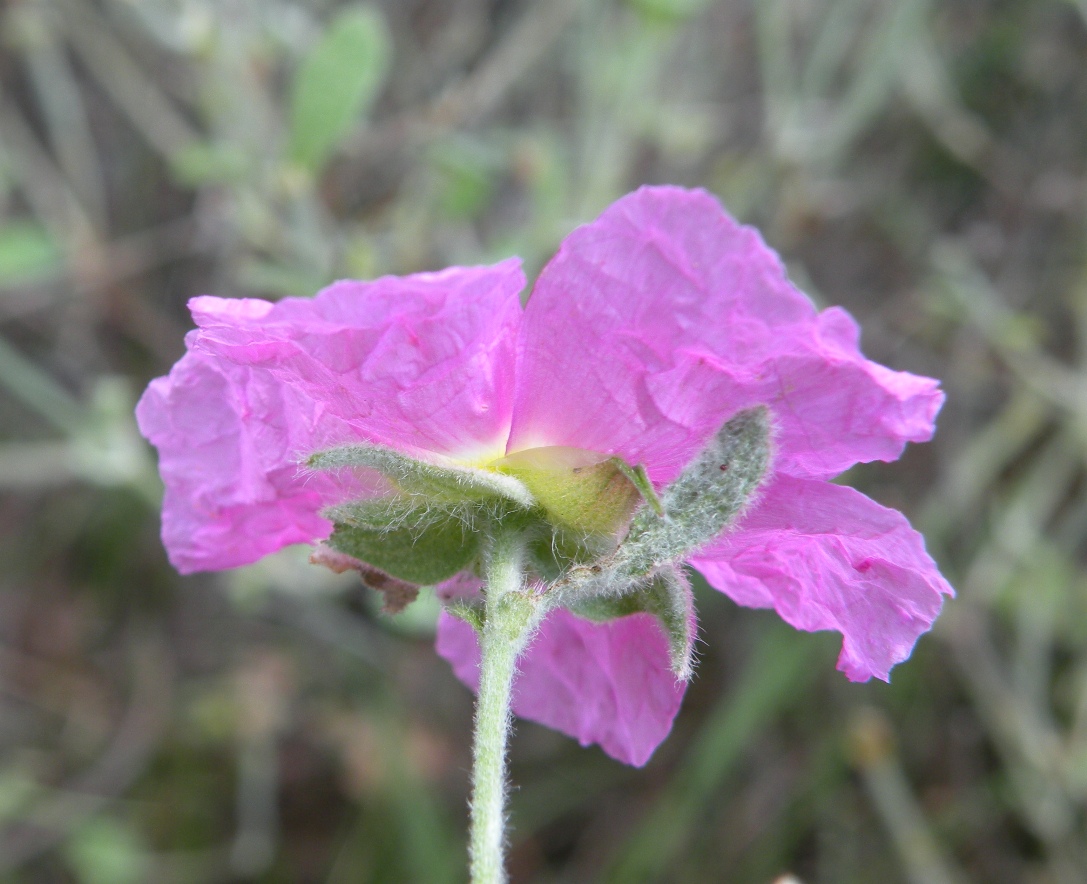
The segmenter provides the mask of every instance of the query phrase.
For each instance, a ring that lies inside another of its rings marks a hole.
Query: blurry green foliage
[[[628,0],[632,5],[651,18],[657,18],[667,21],[681,21],[691,17],[702,11],[710,4],[711,0]]]
[[[494,193],[496,173],[500,170],[501,158],[486,146],[461,139],[449,139],[438,143],[431,149],[430,160],[440,180],[438,203],[441,212],[450,219],[467,220],[478,216],[486,207]]]
[[[182,147],[170,157],[173,175],[180,184],[193,187],[207,184],[236,182],[242,180],[249,169],[249,163],[243,150],[238,145],[204,142],[193,142]]]
[[[0,287],[12,287],[36,282],[58,274],[62,269],[62,254],[53,236],[44,228],[36,224],[27,222],[14,222],[0,226]]]
[[[696,820],[712,802],[713,796],[723,790],[748,746],[771,721],[804,695],[806,684],[813,676],[812,661],[819,646],[813,642],[798,643],[788,628],[776,623],[762,630],[743,674],[729,694],[721,698],[677,772],[669,790],[662,796],[653,812],[648,815],[611,872],[611,881],[659,881],[674,864],[679,862]]]
[[[65,848],[65,852],[71,865],[76,872],[81,884],[139,884],[147,880],[147,863],[144,846],[140,838],[132,828],[107,815],[94,818],[75,832]]]
[[[274,293],[279,296],[289,296],[304,297],[312,295],[331,281],[324,275],[302,267],[290,266],[275,262],[257,259],[250,259],[242,262],[238,269],[239,281],[248,289],[258,292]]]
[[[288,152],[292,160],[313,172],[321,167],[340,141],[368,110],[378,95],[391,61],[392,45],[382,14],[375,6],[349,6],[337,13],[322,36],[301,61],[292,85],[290,105],[290,143]]]
[[[29,771],[21,770],[17,764],[0,771],[0,822],[16,820],[25,813],[32,801],[40,796],[42,790]]]

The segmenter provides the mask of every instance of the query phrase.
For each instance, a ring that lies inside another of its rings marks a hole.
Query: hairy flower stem
[[[511,726],[511,691],[518,658],[539,622],[540,610],[535,594],[524,587],[524,543],[519,533],[499,530],[493,540],[487,568],[485,595],[485,618],[481,636],[480,679],[476,709],[473,757],[470,848],[472,884],[501,884],[507,880],[504,865],[506,777],[506,745]]]

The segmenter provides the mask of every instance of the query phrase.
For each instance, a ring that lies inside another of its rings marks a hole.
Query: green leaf
[[[694,605],[690,583],[678,567],[661,568],[651,580],[622,595],[592,596],[576,600],[570,608],[573,613],[586,619],[602,622],[641,612],[652,614],[661,624],[668,638],[671,667],[677,678],[687,682],[693,674],[693,649],[695,634]]]
[[[445,611],[470,625],[478,635],[482,635],[485,623],[485,609],[481,604],[462,599],[457,599],[445,606]]]
[[[593,535],[580,531],[567,530],[540,517],[526,525],[527,553],[532,570],[546,583],[550,584],[559,579],[574,566],[587,566],[610,555],[616,548],[616,539],[605,535]]]
[[[391,40],[382,14],[372,6],[352,6],[343,10],[333,19],[322,37],[302,61],[294,79],[291,97],[289,156],[293,161],[312,171],[319,170],[342,139],[376,99],[388,69],[392,52]]]
[[[327,543],[334,550],[373,566],[400,580],[421,585],[435,584],[451,577],[473,564],[479,558],[481,541],[469,509],[413,504],[409,501],[394,498],[363,501],[331,508],[324,513],[336,525]]]
[[[626,476],[658,516],[664,516],[664,507],[651,482],[644,466],[640,464],[633,467],[620,457],[613,457],[609,461]]]
[[[0,285],[5,287],[38,282],[60,273],[63,268],[62,255],[55,241],[46,229],[36,224],[25,222],[15,222],[0,227]]]

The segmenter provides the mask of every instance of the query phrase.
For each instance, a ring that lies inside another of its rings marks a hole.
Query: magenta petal
[[[597,743],[611,756],[630,765],[642,766],[669,733],[686,688],[670,671],[667,641],[653,616],[641,613],[600,624],[581,619],[561,608],[551,613],[518,664],[520,671],[514,686],[513,709],[518,715],[572,735],[583,745]],[[479,647],[474,629],[444,611],[438,625],[437,652],[451,663],[458,678],[474,690],[478,687]]]
[[[525,281],[517,258],[493,266],[461,268],[404,277],[386,277],[370,282],[340,281],[311,299],[289,298],[273,304],[261,301],[197,297],[189,304],[200,329],[193,348],[244,365],[266,368],[283,382],[321,402],[322,414],[334,416],[351,429],[351,439],[383,443],[399,449],[429,451],[469,458],[503,453],[511,419],[517,334],[522,314],[519,297]]]
[[[824,482],[777,476],[739,526],[691,561],[713,586],[744,606],[774,608],[787,623],[804,631],[837,630],[844,635],[838,666],[851,680],[888,679],[891,667],[907,658],[919,636],[930,628],[941,608],[943,597],[954,593],[925,549],[923,539],[899,512],[883,507],[853,489]]]
[[[269,373],[251,369],[191,351],[176,364],[169,375],[152,381],[135,411],[141,432],[159,449],[159,466],[165,485],[162,519],[163,540],[173,565],[182,573],[246,565],[289,544],[326,538],[332,526],[317,513],[327,503],[372,492],[361,485],[358,477],[320,475],[299,466],[300,457],[324,444],[325,436],[336,436],[339,428],[331,421],[318,422],[319,405],[282,385]]]
[[[482,593],[484,586],[482,579],[471,572],[463,571],[433,587],[436,595],[444,605],[454,601],[477,599]]]
[[[942,396],[933,380],[894,372],[864,359],[857,346],[857,327],[840,308],[817,313],[809,300],[788,281],[780,260],[754,229],[737,224],[708,193],[669,187],[646,187],[617,201],[594,222],[574,230],[541,274],[526,309],[521,334],[520,366],[509,451],[543,445],[565,445],[618,454],[646,465],[655,483],[669,482],[725,420],[741,408],[764,402],[774,409],[778,458],[774,469],[805,477],[831,477],[859,461],[896,459],[906,442],[929,439]]]
[[[858,462],[897,460],[907,443],[929,441],[935,430],[935,418],[945,399],[935,379],[894,371],[864,358],[859,349],[859,327],[844,309],[833,307],[818,314],[812,327],[785,330],[791,337],[761,369],[762,376],[749,381],[746,387],[763,391],[754,397],[770,405],[774,412],[778,446],[774,470],[805,478],[830,478]]]

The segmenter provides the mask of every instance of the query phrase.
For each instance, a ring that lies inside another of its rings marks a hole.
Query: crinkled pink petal
[[[320,405],[282,384],[269,373],[190,351],[176,364],[168,376],[151,381],[136,410],[140,431],[159,449],[159,468],[165,484],[162,523],[163,540],[173,565],[182,573],[228,568],[248,564],[289,544],[314,541],[327,537],[332,527],[317,511],[329,503],[374,492],[359,476],[317,474],[298,465],[301,458],[338,436],[344,428],[320,415]]]
[[[891,371],[863,358],[857,346],[857,327],[845,311],[835,308],[820,313],[788,280],[780,260],[753,228],[741,226],[707,193],[670,187],[645,187],[617,201],[594,222],[574,230],[542,272],[527,306],[521,332],[518,379],[509,451],[543,445],[566,445],[616,454],[645,465],[655,483],[670,482],[732,413],[760,402],[771,405],[777,428],[777,470],[803,477],[831,477],[859,461],[898,458],[906,442],[928,440],[942,397],[934,380]]]
[[[804,631],[833,630],[843,633],[843,644],[837,667],[855,682],[875,677],[888,681],[890,668],[908,657],[918,637],[930,628],[942,606],[943,597],[954,593],[925,549],[923,539],[899,512],[883,507],[853,489],[820,481],[778,476],[736,528],[690,561],[710,583],[743,606],[774,609],[789,624]]]
[[[644,765],[669,732],[686,688],[671,672],[666,639],[656,620],[649,614],[633,614],[600,625],[580,618],[561,608],[550,613],[519,663],[520,671],[514,686],[513,709],[519,715],[574,736],[583,745],[596,743],[613,758],[637,766]],[[457,677],[474,690],[478,688],[479,647],[474,629],[462,621],[443,612],[438,625],[437,652],[452,664]]]
[[[199,297],[189,303],[199,328],[193,349],[248,366],[267,369],[281,382],[319,402],[322,414],[334,416],[351,429],[351,438],[385,444],[404,451],[434,452],[467,458],[503,452],[511,418],[517,334],[522,314],[519,297],[525,281],[517,258],[493,266],[461,268],[404,277],[386,277],[370,282],[340,281],[310,299],[290,298],[277,302]]]

